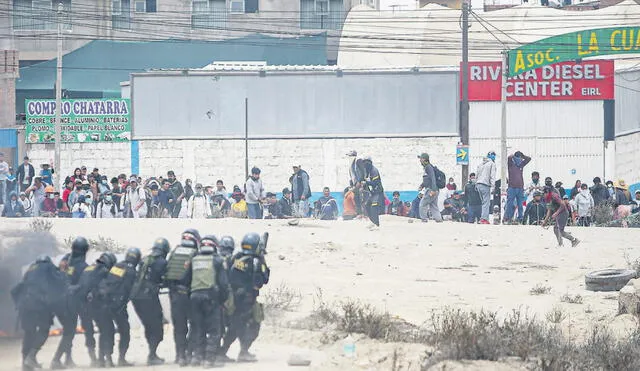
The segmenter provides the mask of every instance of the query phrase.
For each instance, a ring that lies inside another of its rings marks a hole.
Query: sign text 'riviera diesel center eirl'
[[[572,62],[566,62],[545,66],[508,78],[507,85],[507,100],[512,101],[551,100],[608,100],[614,98],[614,62],[610,60],[591,60],[580,63]],[[502,77],[501,62],[469,62],[469,101],[501,101]]]
[[[130,117],[130,99],[108,98],[106,99],[94,99],[62,100],[61,121],[61,141],[82,143],[87,142],[113,141],[117,142],[130,141],[131,134]],[[26,143],[52,143],[54,139],[56,104],[55,100],[45,99],[43,100],[26,100]]]
[[[543,39],[508,51],[508,76],[515,76],[536,68],[560,62],[607,55],[640,53],[640,27],[616,27],[612,28],[595,29],[569,33]]]

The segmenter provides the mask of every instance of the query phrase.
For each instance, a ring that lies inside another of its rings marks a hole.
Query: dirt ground
[[[418,344],[383,344],[358,337],[356,359],[343,358],[341,341],[325,344],[321,333],[291,329],[284,325],[287,319],[302,317],[311,313],[319,288],[327,302],[356,298],[415,324],[423,324],[433,312],[448,306],[467,310],[486,309],[505,313],[519,308],[543,319],[552,308],[561,308],[569,315],[563,325],[578,339],[594,324],[614,324],[622,333],[633,325],[617,318],[617,293],[597,293],[584,290],[584,273],[598,269],[627,267],[626,257],[633,259],[640,257],[640,229],[569,228],[583,242],[576,248],[557,249],[552,231],[538,227],[516,226],[488,226],[453,223],[409,223],[407,218],[383,217],[380,231],[369,231],[364,221],[332,222],[304,220],[297,226],[290,226],[284,221],[254,221],[233,219],[200,221],[156,219],[126,220],[55,220],[52,232],[60,242],[69,236],[110,237],[122,245],[139,247],[146,252],[156,238],[162,236],[177,244],[181,231],[188,227],[198,228],[202,234],[232,235],[238,243],[244,233],[270,231],[267,259],[273,272],[267,292],[282,284],[300,292],[303,300],[296,311],[277,321],[268,321],[254,349],[260,360],[257,365],[231,365],[226,368],[237,370],[281,370],[287,368],[286,361],[292,353],[304,354],[312,359],[312,370],[391,370],[388,355],[395,352],[403,359],[403,370],[419,370],[419,357],[427,348]],[[17,371],[20,365],[19,344],[6,341],[0,342],[0,369]],[[130,310],[133,326],[132,343],[128,359],[142,365],[146,356],[146,346],[134,312]],[[159,351],[168,361],[174,359],[170,324]],[[82,336],[77,336],[74,350],[77,364],[88,365]],[[48,366],[58,338],[51,338],[39,355],[39,360]],[[0,231],[27,228],[29,221],[2,219]],[[455,363],[446,369],[496,369],[496,365],[477,363]],[[582,304],[563,303],[560,299],[563,294],[583,296]],[[537,285],[548,286],[551,292],[541,295],[530,295],[530,289]],[[129,368],[134,371],[153,368],[145,367]],[[173,369],[172,364],[154,369]],[[500,369],[519,369],[502,364]]]

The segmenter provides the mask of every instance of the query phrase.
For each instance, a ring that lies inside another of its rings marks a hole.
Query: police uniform
[[[187,364],[190,360],[191,355],[189,351],[188,334],[189,330],[190,310],[190,298],[189,298],[191,282],[191,259],[197,252],[197,245],[190,247],[180,245],[173,250],[167,262],[167,272],[165,278],[169,291],[174,337],[176,352],[176,362],[182,364]]]
[[[167,266],[166,253],[159,249],[154,245],[151,255],[144,258],[140,265],[137,278],[131,293],[131,298],[134,308],[144,327],[145,331],[145,337],[149,346],[148,365],[158,365],[164,363],[164,360],[158,357],[156,353],[158,346],[163,339],[164,332],[163,325],[163,312],[159,297],[159,291],[163,284],[163,278],[167,271]],[[160,239],[156,243],[165,242]]]
[[[127,306],[130,294],[136,278],[136,267],[139,260],[139,249],[137,257],[129,261],[129,252],[126,259],[114,265],[110,270],[107,276],[99,285],[98,296],[94,303],[98,315],[96,321],[100,330],[99,339],[99,349],[98,366],[114,366],[111,357],[113,353],[115,332],[114,321],[119,334],[119,355],[118,366],[130,366],[125,357],[130,343],[130,327]]]
[[[85,345],[87,346],[92,365],[96,365],[97,359],[95,353],[95,343],[93,327],[93,323],[96,316],[100,314],[99,307],[93,302],[93,298],[97,295],[97,290],[100,283],[108,274],[115,261],[113,254],[105,253],[93,264],[85,268],[80,277],[78,284],[70,287],[71,302],[75,307],[71,309],[84,314],[84,319],[82,322],[82,326],[85,331]]]
[[[66,294],[62,296],[55,309],[55,313],[63,328],[62,337],[54,356],[51,368],[56,369],[64,368],[60,361],[62,354],[66,354],[66,366],[75,367],[71,354],[72,344],[75,334],[79,315],[81,323],[84,330],[85,342],[88,348],[95,349],[94,331],[92,322],[89,317],[88,310],[69,290]],[[81,275],[88,266],[86,259],[85,252],[74,252],[66,255],[63,259],[67,266],[65,272],[68,284],[70,288],[78,285]]]
[[[36,360],[36,354],[47,340],[53,317],[53,303],[56,297],[63,295],[66,283],[63,275],[46,255],[38,258],[27,270],[21,283],[14,288],[11,293],[19,313],[19,317],[24,334],[22,344],[23,368],[29,370],[40,367]]]
[[[192,258],[191,304],[192,312],[192,342],[194,353],[192,365],[197,365],[204,361],[206,366],[214,366],[221,338],[221,305],[226,299],[228,295],[228,280],[223,264],[223,260],[212,252],[208,253],[202,252]]]
[[[242,241],[243,252],[236,254],[229,272],[229,279],[234,297],[235,309],[231,319],[231,324],[228,337],[232,339],[238,338],[241,350],[237,361],[255,361],[255,357],[247,351],[258,337],[261,323],[264,317],[262,305],[256,301],[260,288],[269,281],[270,271],[263,257],[256,252],[257,244],[253,249],[246,244],[247,236]],[[226,352],[231,344],[227,343],[222,351]]]

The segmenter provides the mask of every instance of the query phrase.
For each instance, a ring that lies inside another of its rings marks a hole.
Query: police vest
[[[167,262],[167,272],[165,278],[169,281],[180,281],[184,279],[186,274],[189,263],[196,252],[196,249],[186,247],[178,246],[173,251]]]
[[[193,258],[192,263],[192,276],[191,291],[194,292],[200,290],[207,290],[216,288],[216,271],[214,265],[214,254],[209,255],[198,255]]]

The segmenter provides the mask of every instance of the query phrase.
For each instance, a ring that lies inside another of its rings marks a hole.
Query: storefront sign
[[[555,63],[591,57],[619,54],[635,54],[640,53],[640,27],[619,27],[595,29],[569,33],[550,37],[508,51],[509,76],[515,76],[530,70]]]
[[[563,62],[528,71],[520,75],[508,78],[507,87],[507,101],[554,100],[603,100],[614,99],[614,62],[610,60],[592,60],[579,63],[573,62]],[[500,62],[469,62],[469,101],[501,101],[502,75]]]
[[[62,100],[61,141],[78,143],[93,142],[126,142],[131,140],[130,117],[130,99],[107,98],[105,99],[68,99]],[[56,100],[26,100],[25,114],[26,124],[26,143],[52,143],[54,139],[54,133],[56,109]]]

